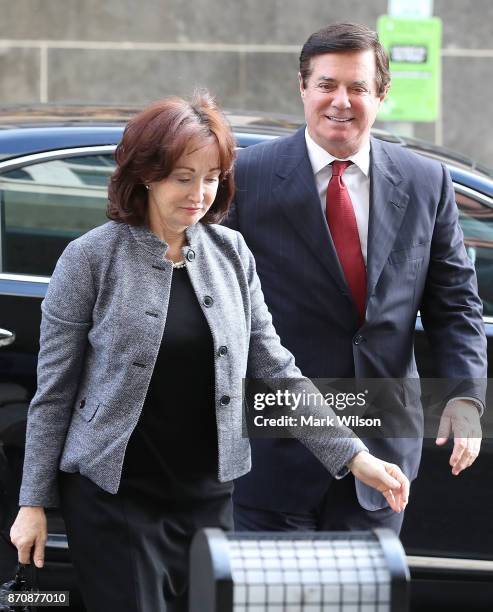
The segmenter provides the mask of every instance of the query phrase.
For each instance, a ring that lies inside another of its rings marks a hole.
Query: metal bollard
[[[407,612],[409,604],[409,573],[403,548],[397,536],[391,530],[379,529],[369,532],[339,532],[225,533],[218,529],[204,529],[196,533],[191,546],[190,573],[190,612]]]

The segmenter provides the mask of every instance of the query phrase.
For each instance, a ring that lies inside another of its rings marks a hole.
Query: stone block
[[[59,102],[93,102],[146,104],[151,101],[169,95],[189,95],[196,87],[208,87],[221,104],[227,106],[237,106],[239,91],[239,57],[237,53],[164,52],[138,51],[51,50],[49,54],[48,70],[49,96],[50,101]]]
[[[242,101],[244,110],[262,111],[271,114],[276,113],[291,114],[303,116],[303,108],[299,92],[298,79],[298,56],[293,53],[249,53],[244,56],[245,65],[244,78],[242,85]]]
[[[40,52],[38,49],[24,48],[4,48],[0,47],[0,80],[2,84],[0,91],[0,103],[31,103],[40,101]]]
[[[341,21],[362,23],[375,30],[379,15],[387,14],[387,0],[373,0],[369,2],[362,2],[358,0],[333,0],[329,2],[325,0],[313,0],[302,2],[298,0],[283,0],[279,3],[279,7],[273,39],[269,41],[281,44],[292,44],[302,46],[310,34],[333,22]]]
[[[470,156],[493,169],[493,139],[491,135],[491,101],[493,97],[493,61],[489,58],[443,58],[443,123],[444,145]]]
[[[443,36],[442,47],[446,49],[461,48],[469,49],[492,48],[493,3],[489,0],[476,0],[470,3],[459,0],[434,0],[434,14],[443,20]]]
[[[2,2],[2,19],[0,23],[0,38],[99,41],[111,41],[183,43],[268,43],[278,13],[282,11],[276,2],[266,2],[262,0],[243,0],[239,2],[228,2],[205,0],[186,2],[179,0],[144,0],[137,5],[134,0],[65,0],[17,0],[13,2]]]

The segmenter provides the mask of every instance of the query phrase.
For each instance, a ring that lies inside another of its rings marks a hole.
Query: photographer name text
[[[321,417],[316,417],[312,415],[302,415],[298,417],[287,415],[276,417],[268,417],[261,415],[256,415],[253,420],[254,425],[258,427],[337,427],[344,426],[352,428],[357,427],[382,427],[381,419],[377,418],[366,418],[353,415],[341,415]]]

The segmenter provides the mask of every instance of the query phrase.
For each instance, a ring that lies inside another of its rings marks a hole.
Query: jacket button
[[[220,404],[223,406],[227,406],[230,402],[230,397],[226,395],[223,395],[220,400]]]
[[[81,400],[79,404],[79,408],[82,409],[84,408],[86,403],[86,399],[85,398]]]
[[[228,348],[225,346],[220,346],[218,350],[218,355],[221,356],[225,356],[228,352]]]
[[[189,249],[186,255],[186,259],[190,262],[194,260],[195,258],[195,253],[193,250]]]
[[[212,297],[208,296],[206,296],[203,298],[203,302],[204,306],[209,307],[211,307],[212,306],[214,301]]]
[[[358,334],[354,337],[353,342],[356,345],[358,345],[364,342],[365,340],[364,336]]]

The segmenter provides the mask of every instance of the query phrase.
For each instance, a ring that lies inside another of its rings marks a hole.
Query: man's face
[[[378,109],[386,94],[377,94],[375,75],[376,73],[374,50],[329,53],[313,57],[311,61],[312,72],[304,88],[300,77],[300,88],[308,131],[313,140],[328,152],[338,158],[347,157],[360,149],[368,140],[371,127],[375,120]]]

